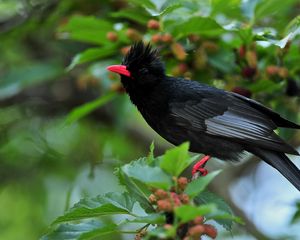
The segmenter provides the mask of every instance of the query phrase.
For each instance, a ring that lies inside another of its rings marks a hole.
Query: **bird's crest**
[[[140,41],[133,44],[129,51],[124,58],[121,64],[127,66],[127,69],[131,71],[136,69],[140,69],[145,67],[149,67],[151,66],[155,68],[156,67],[161,67],[162,65],[160,58],[158,54],[158,50],[152,48],[151,44],[146,44],[141,41]]]

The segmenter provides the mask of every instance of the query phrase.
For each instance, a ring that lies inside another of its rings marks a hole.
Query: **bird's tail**
[[[290,182],[300,191],[300,171],[284,153],[261,149],[255,148],[257,149],[253,149],[250,151],[259,157],[270,165],[277,169],[286,179]]]

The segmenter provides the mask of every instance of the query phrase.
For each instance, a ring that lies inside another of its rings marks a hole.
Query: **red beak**
[[[108,66],[107,69],[108,70],[112,72],[113,72],[123,75],[130,77],[131,76],[130,72],[126,69],[126,66],[122,65],[110,65],[112,66]]]

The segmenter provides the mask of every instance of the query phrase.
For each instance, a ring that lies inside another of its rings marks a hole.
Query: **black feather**
[[[300,176],[299,171],[283,153],[299,155],[297,151],[273,132],[277,127],[300,128],[298,124],[289,121],[270,109],[255,101],[234,93],[221,90],[193,81],[165,76],[164,66],[158,55],[158,51],[152,49],[150,45],[140,42],[133,45],[129,52],[124,58],[123,63],[131,73],[131,77],[121,76],[121,80],[131,100],[137,107],[150,126],[165,139],[176,145],[186,141],[190,141],[190,151],[207,154],[225,160],[238,160],[244,150],[252,152],[277,169],[300,190]]]

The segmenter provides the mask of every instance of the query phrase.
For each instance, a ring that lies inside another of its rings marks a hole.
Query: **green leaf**
[[[200,194],[194,198],[194,202],[198,205],[205,204],[215,204],[218,210],[206,216],[208,219],[212,219],[214,220],[225,228],[226,230],[231,231],[232,229],[233,221],[240,223],[242,223],[242,221],[237,217],[233,216],[232,210],[224,200],[212,192],[205,191]]]
[[[271,17],[271,16],[276,14],[277,18],[279,14],[279,13],[283,13],[291,8],[294,3],[298,1],[299,0],[284,0],[286,1],[278,0],[265,0],[263,1],[259,1],[256,6],[255,11],[255,19],[258,20],[265,17]]]
[[[66,25],[60,27],[59,31],[61,32],[60,37],[71,39],[83,42],[104,45],[110,43],[106,36],[107,32],[113,31],[113,24],[110,22],[102,19],[98,19],[92,16],[80,16],[76,15],[71,18]]]
[[[141,8],[127,8],[120,10],[111,14],[112,17],[119,18],[123,18],[131,20],[139,23],[145,25],[148,21],[151,16],[150,15],[148,12]]]
[[[188,142],[181,144],[181,145],[166,151],[166,153],[164,154],[160,163],[161,168],[172,176],[174,176],[178,177],[182,172],[185,169],[194,161],[194,158],[190,158],[188,151],[189,149],[189,143]]]
[[[151,213],[155,212],[155,210],[148,200],[148,197],[151,193],[145,184],[139,181],[129,177],[125,172],[123,172],[121,168],[118,168],[115,174],[118,176],[120,184],[126,187],[126,189],[131,196],[138,201],[138,202],[141,206],[147,213]]]
[[[143,158],[121,167],[122,170],[128,177],[133,178],[147,185],[152,187],[161,188],[166,190],[170,188],[172,184],[172,181],[171,176],[168,175],[164,172],[158,167],[150,167],[147,163],[147,159]]]
[[[194,180],[188,184],[184,192],[190,196],[190,197],[194,197],[196,196],[204,190],[207,186],[221,171],[221,170],[217,171],[212,172],[205,176],[197,178],[198,179]]]
[[[29,65],[18,66],[17,68],[12,68],[8,73],[1,77],[0,86],[0,99],[4,99],[12,96],[17,94],[21,91],[29,87],[34,86],[40,83],[48,81],[56,78],[63,73],[63,69],[60,63],[49,61],[45,61],[42,63],[32,63]]]
[[[64,240],[85,239],[89,239],[97,237],[114,232],[117,228],[117,225],[113,224],[105,225],[102,223],[96,220],[91,220],[93,221],[84,222],[77,224],[72,224],[68,223],[59,225],[55,230],[47,234],[40,239],[43,240]]]
[[[129,2],[131,2],[136,5],[139,6],[146,8],[148,10],[157,10],[157,6],[150,0],[142,0],[144,1],[136,0],[129,0]]]
[[[208,204],[206,205],[197,206],[187,205],[183,205],[176,208],[175,209],[175,215],[179,218],[181,223],[184,223],[190,221],[194,219],[198,216],[203,216],[208,214],[211,213],[216,210],[216,208],[214,204]]]
[[[261,79],[254,83],[250,83],[252,84],[248,86],[248,88],[249,90],[254,93],[264,92],[266,93],[270,93],[281,90],[284,86],[285,82],[281,82],[277,83],[270,80],[265,79]]]
[[[146,216],[141,216],[134,218],[136,219],[130,220],[129,221],[129,222],[136,223],[142,223],[157,224],[161,224],[165,223],[166,219],[165,220],[165,215],[162,213],[151,213],[153,214],[149,214]]]
[[[171,32],[174,37],[177,38],[181,38],[187,36],[191,34],[199,34],[203,35],[214,36],[219,35],[225,31],[216,21],[210,18],[206,17],[205,17],[195,16],[197,17],[192,17],[190,18],[186,21],[179,25],[177,21],[166,21],[165,23],[165,27],[167,31]]]
[[[291,224],[295,224],[296,222],[300,221],[300,201],[296,203],[296,207],[297,209],[291,220]]]
[[[158,12],[153,12],[153,11],[151,12],[153,16],[164,16],[171,13],[172,12],[177,9],[181,7],[182,7],[182,3],[173,3],[175,4],[171,4],[164,8],[162,11]]]
[[[119,214],[131,214],[134,202],[132,198],[129,193],[123,192],[125,193],[108,193],[104,195],[98,196],[94,198],[89,198],[83,199],[78,203],[76,204],[68,211],[62,216],[59,217],[52,223],[55,224],[63,222],[78,220],[106,215]]]
[[[92,61],[110,56],[116,53],[116,45],[109,45],[99,48],[90,48],[78,54],[76,54],[71,63],[67,68],[68,71],[74,68],[76,65]]]
[[[93,111],[102,106],[116,97],[117,94],[114,92],[110,92],[104,95],[103,95],[97,99],[82,105],[72,110],[68,115],[65,121],[65,124],[69,125],[89,114]]]

